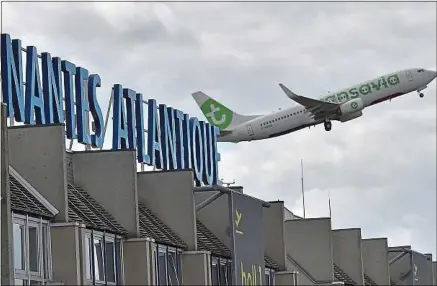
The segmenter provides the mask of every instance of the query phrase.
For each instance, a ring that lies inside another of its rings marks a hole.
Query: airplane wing
[[[281,88],[289,98],[300,104],[304,106],[308,112],[310,112],[315,120],[323,119],[328,118],[337,113],[339,109],[339,105],[335,103],[327,102],[298,95],[294,93],[289,89],[281,83],[279,83]]]

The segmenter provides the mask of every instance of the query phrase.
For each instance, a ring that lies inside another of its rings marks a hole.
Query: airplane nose
[[[435,71],[430,71],[431,75],[431,78],[434,79],[437,77],[437,72]]]

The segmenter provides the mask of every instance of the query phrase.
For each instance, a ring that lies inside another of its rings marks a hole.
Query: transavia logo
[[[358,103],[356,102],[352,102],[351,105],[352,110],[353,109],[357,109],[358,107]]]
[[[222,130],[227,128],[230,124],[232,122],[232,118],[233,112],[221,104],[212,99],[209,99],[205,101],[205,102],[201,107],[202,112],[204,113],[206,117],[209,122],[210,123],[215,126]]]

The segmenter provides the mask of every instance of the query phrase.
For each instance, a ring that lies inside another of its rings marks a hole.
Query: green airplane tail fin
[[[227,107],[200,91],[199,91],[192,94],[192,96],[210,124],[215,126],[222,130],[228,130],[233,128],[246,122],[258,117],[258,115],[252,116],[248,116],[240,115],[236,113]]]

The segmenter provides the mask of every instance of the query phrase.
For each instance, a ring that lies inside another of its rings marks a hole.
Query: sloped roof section
[[[197,219],[197,238],[198,246],[199,250],[210,251],[213,255],[217,256],[231,259],[232,255],[230,249],[218,238],[204,225]],[[265,266],[269,268],[277,270],[279,268],[278,264],[265,254]]]
[[[68,184],[68,190],[69,220],[75,222],[83,223],[88,227],[93,229],[121,235],[126,235],[127,231],[91,196],[82,188],[76,185]]]
[[[177,247],[183,249],[187,249],[188,247],[185,242],[166,225],[153,213],[143,204],[139,203],[138,205],[139,209],[139,216],[140,232],[142,237],[146,237],[153,238],[156,242],[170,246]]]
[[[365,272],[364,277],[365,286],[366,285],[377,285],[375,281],[372,280],[374,279],[371,279]]]
[[[42,217],[47,219],[51,219],[56,215],[50,211],[50,210],[31,193],[31,191],[20,182],[16,175],[12,174],[9,174],[10,186],[11,205],[11,209],[15,212],[19,212]]]
[[[351,277],[347,275],[347,273],[342,270],[338,265],[334,264],[334,280],[337,281],[343,282],[347,285],[358,285]]]

